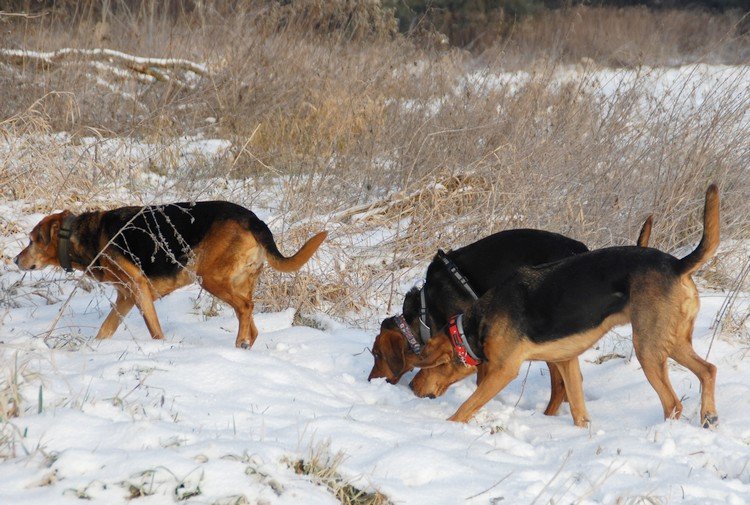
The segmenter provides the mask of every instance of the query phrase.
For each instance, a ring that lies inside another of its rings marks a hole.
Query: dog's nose
[[[413,392],[414,387],[413,378],[409,383],[409,387]]]
[[[13,261],[14,261],[14,262],[17,266],[19,263],[19,258],[20,257],[16,256]]]

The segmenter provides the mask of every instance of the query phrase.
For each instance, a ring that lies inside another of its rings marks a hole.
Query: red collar
[[[462,314],[459,314],[450,318],[449,325],[449,332],[451,343],[461,362],[466,366],[477,366],[482,362],[471,350],[464,334],[462,323]]]

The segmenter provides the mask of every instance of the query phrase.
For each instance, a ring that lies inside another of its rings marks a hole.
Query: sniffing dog
[[[207,291],[228,304],[235,310],[239,323],[236,347],[252,347],[258,333],[253,321],[253,289],[266,260],[273,269],[283,272],[296,271],[306,263],[327,236],[327,232],[320,232],[308,240],[296,254],[287,258],[280,253],[269,228],[251,211],[239,205],[224,201],[206,201],[193,203],[185,202],[154,206],[133,206],[74,215],[68,211],[47,216],[34,227],[29,236],[31,242],[14,260],[21,270],[32,270],[49,266],[62,267],[69,271],[80,270],[99,281],[113,284],[117,291],[116,302],[95,337],[102,340],[111,337],[126,314],[136,305],[141,312],[152,338],[161,340],[164,336],[154,308],[154,300],[196,281]]]
[[[701,382],[701,425],[712,428],[719,422],[714,400],[716,367],[698,356],[692,346],[692,332],[699,305],[699,294],[690,275],[714,255],[719,243],[719,197],[717,187],[711,184],[706,193],[703,236],[697,248],[682,260],[655,249],[635,247],[612,247],[581,254],[546,265],[520,268],[484,295],[463,314],[452,319],[449,324],[424,347],[422,359],[414,365],[423,368],[412,381],[412,389],[419,396],[439,395],[450,385],[472,373],[471,365],[482,364],[483,377],[476,390],[449,419],[465,423],[516,376],[522,363],[528,359],[556,362],[563,377],[575,425],[584,426],[588,420],[577,357],[615,326],[632,323],[635,353],[647,378],[660,398],[665,418],[681,416],[682,405],[669,382],[666,359],[670,357],[693,372]]]
[[[499,232],[446,254],[447,261],[439,254],[434,257],[427,270],[425,283],[421,289],[414,288],[407,293],[403,302],[402,315],[385,318],[371,350],[375,362],[367,380],[384,377],[390,384],[396,384],[404,374],[409,372],[421,358],[420,350],[438,330],[446,325],[451,316],[467,310],[475,300],[470,292],[447,266],[451,263],[461,272],[473,292],[479,297],[520,267],[543,264],[589,251],[583,243],[556,233],[530,229],[518,229]],[[565,391],[562,377],[555,364],[549,362],[551,389],[550,401],[545,411],[545,415],[554,415],[565,398]],[[646,247],[651,233],[652,219],[649,215],[642,228],[638,240],[638,246]]]

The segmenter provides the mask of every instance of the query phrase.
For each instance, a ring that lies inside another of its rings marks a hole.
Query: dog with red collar
[[[539,265],[586,252],[588,248],[583,243],[556,233],[530,229],[518,229],[499,232],[456,250],[445,253],[439,251],[428,267],[424,285],[409,291],[404,299],[402,314],[384,319],[372,348],[374,363],[368,379],[385,378],[390,384],[396,384],[404,374],[410,372],[421,358],[422,350],[436,332],[447,324],[450,317],[467,309],[476,299],[519,267]],[[565,393],[563,380],[554,363],[550,363],[551,397],[544,414],[554,415],[565,398]],[[645,247],[649,240],[652,220],[649,216],[642,228],[638,241],[639,245]]]
[[[520,268],[487,292],[460,316],[452,318],[447,330],[443,329],[427,343],[415,365],[422,368],[410,385],[418,397],[439,396],[452,384],[471,374],[479,364],[483,371],[483,378],[471,395],[449,420],[466,422],[517,375],[522,363],[528,360],[542,360],[556,363],[562,375],[575,425],[584,427],[588,421],[577,358],[613,327],[631,322],[635,353],[648,380],[659,396],[665,418],[681,416],[682,404],[672,388],[667,372],[667,357],[671,358],[694,373],[701,381],[701,424],[708,429],[719,423],[714,400],[716,367],[698,356],[692,346],[692,330],[699,306],[699,296],[691,275],[714,254],[719,244],[719,198],[717,186],[711,185],[706,193],[703,236],[696,250],[681,259],[655,249],[636,247],[611,247],[577,255],[550,264]]]

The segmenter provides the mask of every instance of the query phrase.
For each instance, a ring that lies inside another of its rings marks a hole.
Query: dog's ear
[[[383,353],[383,358],[394,377],[400,377],[405,371],[405,363],[404,346],[398,344],[401,344],[401,339],[392,338],[392,333],[389,333],[385,341],[389,343]]]
[[[414,317],[418,317],[420,308],[420,288],[414,287],[409,290],[405,296],[402,308],[402,312],[407,319],[407,321],[413,320]]]
[[[50,229],[50,239],[53,240],[57,238],[59,234],[59,230],[61,225],[61,220],[56,220],[51,224]]]
[[[40,223],[37,228],[37,237],[43,246],[47,246],[51,240],[52,231],[52,227],[56,220],[49,219],[51,220],[44,221]]]
[[[66,210],[56,215],[55,215],[49,227],[49,240],[52,241],[57,242],[60,230],[63,220],[71,214],[71,211]]]

